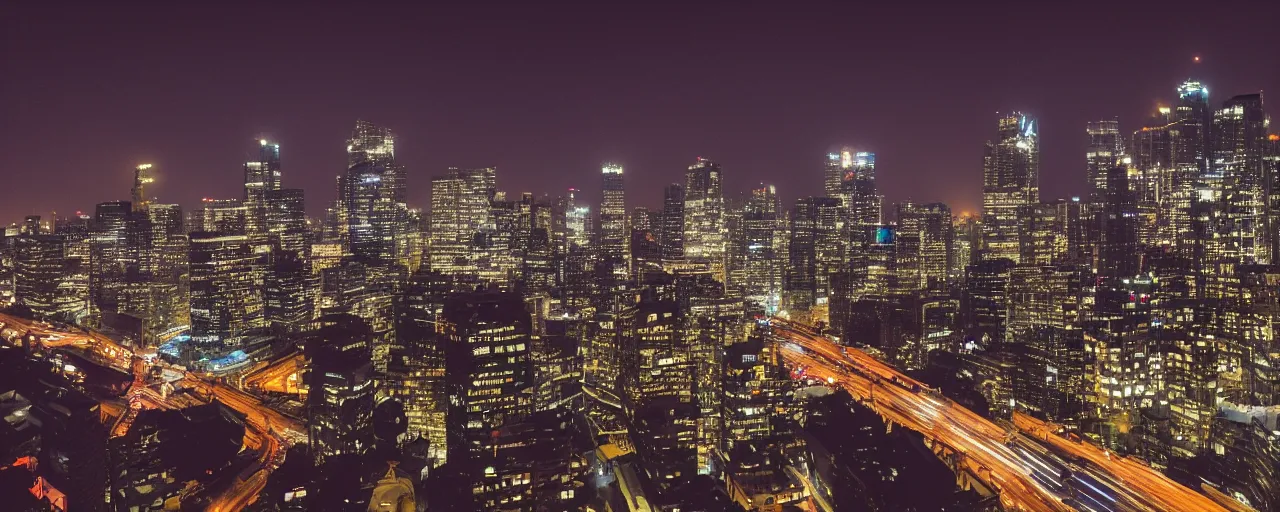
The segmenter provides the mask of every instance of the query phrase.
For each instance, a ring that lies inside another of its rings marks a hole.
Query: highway
[[[278,468],[291,440],[304,440],[306,427],[301,420],[268,407],[258,397],[203,376],[162,365],[181,374],[180,384],[195,390],[207,400],[215,399],[246,416],[244,448],[258,452],[253,463],[234,477],[234,481],[211,498],[207,510],[226,512],[240,510],[253,502],[264,487],[271,472]],[[46,349],[72,349],[126,373],[133,373],[134,352],[97,333],[60,330],[47,323],[19,318],[0,313],[0,336],[16,344],[24,338],[38,342]],[[133,419],[141,409],[177,409],[193,405],[189,400],[163,396],[148,387],[134,385],[128,393],[128,405],[111,428],[112,438],[126,434]]]
[[[891,422],[913,430],[957,453],[956,464],[997,493],[1005,510],[1059,511],[1072,510],[1118,511],[1123,510],[1177,510],[1216,511],[1227,510],[1203,495],[1180,485],[1137,461],[1109,456],[1102,449],[1090,449],[1057,436],[1050,425],[1035,425],[1023,417],[1018,428],[1032,435],[1024,437],[956,404],[912,378],[856,348],[840,346],[805,326],[780,319],[770,321],[783,347],[782,357],[795,376],[815,379],[845,390]],[[1025,449],[1030,437],[1066,454],[1066,459]]]

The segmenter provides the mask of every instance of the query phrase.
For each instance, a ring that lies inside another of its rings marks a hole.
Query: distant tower
[[[145,211],[150,203],[146,195],[145,187],[155,181],[151,171],[153,164],[142,164],[135,167],[134,184],[132,190],[132,201],[133,211]]]
[[[696,162],[687,169],[686,178],[683,219],[684,229],[684,257],[693,261],[700,261],[709,264],[715,274],[723,274],[727,237],[724,220],[724,212],[723,179],[720,165],[704,158],[698,158]]]
[[[1019,246],[1017,213],[1020,206],[1038,203],[1039,199],[1039,154],[1037,129],[1035,120],[1019,112],[1013,112],[998,119],[998,140],[987,142],[984,157],[983,216],[982,224],[986,259],[1005,258],[1017,262],[1019,258]]]
[[[259,143],[259,158],[244,164],[244,190],[243,203],[246,209],[245,230],[252,243],[265,243],[269,236],[267,194],[279,189],[281,173],[279,145],[260,138]]]
[[[602,169],[603,187],[603,197],[600,209],[600,248],[602,261],[606,262],[613,270],[613,274],[617,276],[629,275],[629,260],[630,230],[628,229],[622,166],[615,164],[605,164]]]
[[[1095,203],[1101,202],[1106,194],[1107,174],[1110,169],[1124,153],[1123,139],[1119,130],[1119,124],[1117,120],[1089,121],[1086,129],[1088,144],[1086,156],[1086,170],[1090,191],[1090,202]]]

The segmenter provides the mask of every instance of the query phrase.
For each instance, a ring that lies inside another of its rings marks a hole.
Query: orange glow
[[[1271,141],[1280,141],[1280,135],[1274,134],[1270,134],[1268,138]]]
[[[1193,58],[1194,62],[1200,62],[1200,57],[1198,56],[1194,56]]]

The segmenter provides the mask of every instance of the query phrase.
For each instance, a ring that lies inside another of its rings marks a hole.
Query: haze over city
[[[15,179],[37,169],[42,179],[13,182],[0,214],[9,223],[27,214],[72,213],[106,199],[127,198],[133,165],[149,161],[157,165],[156,193],[190,207],[204,197],[238,197],[239,168],[260,135],[280,143],[286,180],[308,191],[308,214],[319,216],[344,165],[344,141],[357,117],[396,130],[398,158],[407,166],[411,205],[427,208],[429,179],[450,167],[497,166],[503,191],[556,195],[571,186],[591,190],[601,161],[617,161],[649,186],[630,187],[629,204],[657,207],[663,183],[677,181],[696,155],[722,163],[734,194],[762,181],[776,184],[787,199],[819,193],[817,177],[824,152],[842,144],[877,153],[886,205],[901,199],[948,202],[957,213],[979,209],[983,141],[990,139],[995,112],[1024,111],[1041,120],[1043,196],[1064,197],[1083,192],[1084,123],[1117,116],[1126,131],[1141,125],[1187,77],[1206,82],[1214,98],[1280,87],[1280,67],[1274,66],[1276,5],[1265,2],[1215,8],[1200,2],[1166,2],[1158,9],[1126,3],[1074,3],[1070,11],[1046,4],[883,6],[819,3],[778,9],[776,4],[612,5],[574,4],[400,5],[314,7],[244,3],[238,8],[166,4],[56,5],[24,2],[0,16],[0,50],[2,54],[0,175]],[[61,183],[56,193],[40,185]]]

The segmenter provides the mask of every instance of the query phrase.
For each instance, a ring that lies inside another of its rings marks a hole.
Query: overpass
[[[258,452],[254,462],[239,474],[233,476],[229,485],[212,495],[207,509],[221,512],[239,510],[252,503],[264,487],[270,474],[281,464],[290,442],[305,442],[305,423],[300,419],[269,407],[257,396],[175,367],[164,367],[168,371],[177,372],[180,383],[197,391],[208,401],[217,400],[246,416],[244,448]],[[70,328],[59,328],[44,322],[20,318],[0,313],[0,336],[14,344],[37,343],[47,350],[56,348],[71,349],[93,357],[119,370],[136,375],[134,352],[99,333],[78,332]],[[112,437],[124,435],[139,412],[144,409],[178,409],[193,405],[188,399],[162,395],[146,386],[134,384],[127,394],[127,403],[109,429]]]
[[[1060,438],[1054,425],[1035,422],[1025,415],[1014,418],[1016,430],[1009,430],[949,400],[934,390],[856,348],[840,346],[803,325],[776,318],[771,320],[775,336],[781,343],[783,360],[796,376],[824,381],[830,386],[845,389],[861,403],[881,415],[890,429],[896,424],[922,434],[926,444],[957,473],[957,486],[995,493],[1004,509],[1043,511],[1093,510],[1102,511],[1137,510],[1146,511],[1185,510],[1212,512],[1228,510],[1211,499],[1176,483],[1137,460],[1114,456],[1101,449]],[[1038,443],[1045,443],[1050,449],[1038,448]]]

